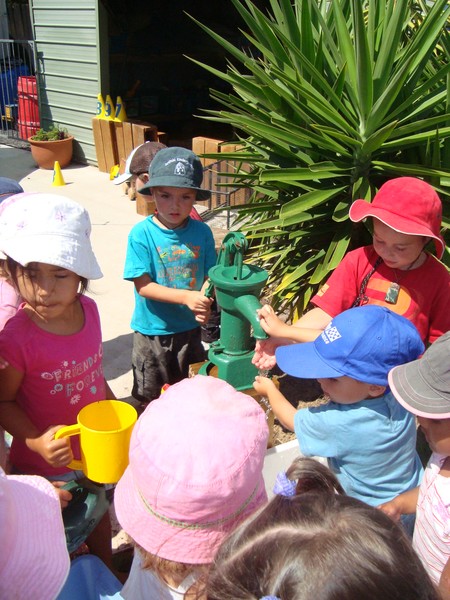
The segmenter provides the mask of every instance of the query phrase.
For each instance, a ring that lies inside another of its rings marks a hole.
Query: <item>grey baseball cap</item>
[[[434,342],[419,359],[394,368],[390,372],[388,378],[391,390],[398,401],[409,411],[418,416],[433,419],[445,419],[450,418],[450,332],[446,332]]]
[[[180,147],[168,147],[158,152],[151,163],[149,170],[149,180],[143,187],[139,189],[140,194],[151,195],[153,187],[166,187],[189,188],[197,191],[197,200],[207,200],[211,195],[211,191],[200,188],[203,180],[203,167],[200,160],[196,154],[190,150]]]

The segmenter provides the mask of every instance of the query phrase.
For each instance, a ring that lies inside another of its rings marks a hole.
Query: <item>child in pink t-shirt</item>
[[[447,268],[424,248],[433,240],[438,260],[442,257],[445,247],[445,243],[440,233],[442,214],[442,204],[436,192],[428,183],[414,177],[400,177],[389,181],[382,185],[371,203],[361,199],[354,202],[350,209],[350,219],[356,223],[372,217],[373,229],[373,242],[371,246],[362,247],[348,253],[316,295],[310,301],[316,306],[291,326],[280,320],[270,306],[266,305],[260,311],[261,326],[272,337],[257,342],[254,363],[258,368],[267,369],[275,365],[275,348],[288,343],[313,341],[336,315],[354,306],[373,304],[384,306],[413,322],[425,343],[431,343],[450,328],[450,276]]]
[[[75,423],[80,410],[91,402],[114,397],[105,380],[102,365],[102,340],[99,315],[95,302],[83,295],[89,279],[97,279],[103,276],[90,244],[91,223],[87,211],[77,203],[64,197],[51,194],[23,194],[8,208],[7,219],[0,215],[0,251],[4,253],[9,278],[24,301],[0,334],[0,354],[8,364],[0,373],[0,425],[13,436],[10,457],[11,468],[15,473],[41,475],[49,479],[68,480],[78,478],[67,466],[75,458],[80,458],[79,447],[65,438],[55,440],[55,432],[63,426]],[[111,553],[109,518],[107,514],[90,549],[110,565]]]

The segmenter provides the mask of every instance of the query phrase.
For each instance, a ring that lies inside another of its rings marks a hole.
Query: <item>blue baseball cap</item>
[[[408,320],[385,307],[370,305],[348,309],[335,317],[314,342],[294,344],[281,347],[276,350],[276,358],[278,366],[289,375],[301,378],[333,378],[347,376],[359,381],[367,383],[388,386],[388,372],[394,367],[417,359],[424,352],[425,347],[415,326]]]

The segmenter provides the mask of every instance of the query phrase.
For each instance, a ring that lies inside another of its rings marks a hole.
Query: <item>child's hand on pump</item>
[[[210,314],[211,306],[213,299],[205,296],[202,291],[187,291],[187,297],[186,304],[191,311],[195,314],[195,318],[197,322],[203,324],[207,322]]]

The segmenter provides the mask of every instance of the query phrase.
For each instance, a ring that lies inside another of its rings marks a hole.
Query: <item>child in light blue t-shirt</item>
[[[321,406],[296,410],[268,378],[257,376],[254,385],[255,391],[268,397],[275,416],[288,429],[296,433],[302,453],[307,456],[319,455],[328,458],[329,465],[337,476],[346,493],[374,506],[418,485],[422,475],[422,466],[416,451],[416,429],[414,417],[395,400],[388,387],[388,372],[393,367],[416,359],[424,352],[424,346],[417,330],[411,322],[386,308],[373,305],[349,309],[334,318],[319,337],[314,342],[295,344],[278,348],[276,352],[277,363],[283,371],[295,377],[317,379],[329,402]]]

